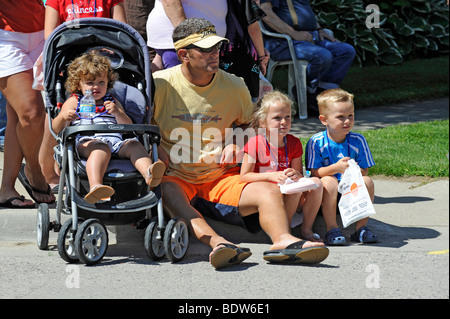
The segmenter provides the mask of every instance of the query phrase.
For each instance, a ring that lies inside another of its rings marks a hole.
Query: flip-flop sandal
[[[97,185],[87,194],[85,195],[84,200],[91,204],[93,204],[103,199],[111,197],[115,192],[113,188],[109,186],[105,185]]]
[[[36,188],[31,185],[25,173],[25,164],[22,164],[18,175],[18,178],[29,195],[36,203],[44,203],[51,204],[55,202],[55,200],[54,200],[50,202],[42,202],[37,200],[33,193],[37,193],[46,195],[50,195],[51,193],[51,189],[49,185],[47,183],[47,190],[41,190]]]
[[[239,264],[243,261],[251,256],[252,254],[249,248],[245,248],[239,247],[233,244],[221,243],[216,246],[224,246],[215,251],[211,258],[211,264],[217,269],[219,269]]]
[[[317,246],[305,248],[302,248],[306,241],[302,240],[292,244],[283,249],[272,250],[264,252],[263,258],[267,261],[274,263],[304,264],[316,264],[321,262],[328,257],[329,251],[325,246]]]
[[[23,202],[25,202],[25,198],[24,196],[21,196],[17,197],[13,197],[9,198],[6,202],[2,203],[0,203],[0,207],[6,208],[19,209],[25,209],[34,208],[35,206],[34,204],[24,205],[16,205],[12,203],[13,201],[17,200]]]
[[[161,161],[159,160],[149,166],[148,171],[148,175],[150,179],[149,186],[151,187],[155,187],[159,185],[162,179],[165,172],[166,168],[165,164]]]

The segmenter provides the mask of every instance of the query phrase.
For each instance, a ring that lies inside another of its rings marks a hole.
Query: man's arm
[[[280,18],[277,16],[273,10],[271,1],[260,4],[261,9],[267,14],[262,20],[274,30],[279,33],[289,35],[293,40],[302,41],[306,41],[314,43],[313,37],[309,32],[305,31],[297,31],[291,26],[286,23]]]
[[[243,152],[241,152],[244,146],[248,141],[248,136],[246,135],[240,136],[242,131],[244,134],[249,127],[249,124],[242,124],[235,127],[234,132],[233,130],[232,140],[225,140],[225,144],[222,153],[220,161],[221,165],[241,163],[243,158]]]
[[[173,25],[175,27],[183,21],[186,20],[186,16],[183,7],[181,3],[181,0],[162,0],[162,4],[167,16]]]

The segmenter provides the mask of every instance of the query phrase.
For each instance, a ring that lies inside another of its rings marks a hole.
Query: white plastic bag
[[[296,181],[292,181],[289,177],[284,184],[278,184],[280,188],[281,193],[284,194],[291,194],[308,191],[314,189],[318,187],[318,185],[311,180],[311,179],[303,177]]]
[[[342,194],[338,205],[339,207],[343,225],[344,228],[353,223],[376,213],[375,211],[363,179],[360,168],[355,161],[352,159],[348,161],[349,166],[345,171],[338,186],[338,191]]]
[[[32,86],[33,89],[41,91],[44,91],[44,85],[43,87],[44,81],[43,62],[43,54],[42,52],[36,61],[33,67],[33,74],[34,78]]]
[[[271,83],[266,79],[264,75],[260,72],[259,79],[260,87],[259,98],[262,98],[263,95],[268,92],[272,92],[273,91],[273,87]]]

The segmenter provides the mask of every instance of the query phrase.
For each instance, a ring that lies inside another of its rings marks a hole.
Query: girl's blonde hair
[[[256,104],[256,107],[251,120],[251,126],[256,132],[260,126],[260,122],[265,121],[269,112],[269,107],[275,103],[275,102],[279,102],[288,104],[291,109],[292,107],[293,101],[285,94],[279,91],[275,90],[276,91],[266,93]]]
[[[108,90],[112,88],[114,83],[118,78],[118,74],[112,70],[110,61],[108,58],[93,51],[85,53],[72,61],[68,67],[68,76],[65,85],[66,90],[71,93],[78,93],[79,89],[80,80],[92,80],[105,73],[107,74],[108,82]]]

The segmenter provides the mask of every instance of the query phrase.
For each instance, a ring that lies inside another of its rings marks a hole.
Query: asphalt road
[[[57,233],[50,232],[50,250],[44,251],[37,249],[35,238],[35,222],[36,210],[0,210],[0,298],[28,299],[43,298],[131,298],[176,299],[172,312],[183,302],[198,299],[220,300],[224,302],[228,299],[256,300],[283,299],[319,299],[323,298],[396,299],[414,298],[423,299],[449,299],[449,187],[448,180],[437,181],[423,185],[418,182],[404,182],[388,180],[375,180],[376,190],[375,208],[377,213],[368,225],[381,236],[381,242],[374,245],[349,244],[343,247],[330,247],[330,256],[322,263],[315,266],[271,265],[262,259],[263,252],[271,246],[265,234],[252,235],[239,228],[215,222],[213,226],[228,237],[243,246],[251,248],[253,255],[239,266],[217,271],[208,263],[209,248],[192,239],[187,256],[181,262],[173,264],[165,260],[155,262],[148,260],[143,247],[143,232],[130,226],[109,227],[110,240],[108,250],[102,262],[94,266],[86,266],[82,264],[68,264],[61,259],[56,248]],[[315,227],[323,235],[323,223],[319,217]],[[347,236],[353,231],[351,225],[345,232]]]

